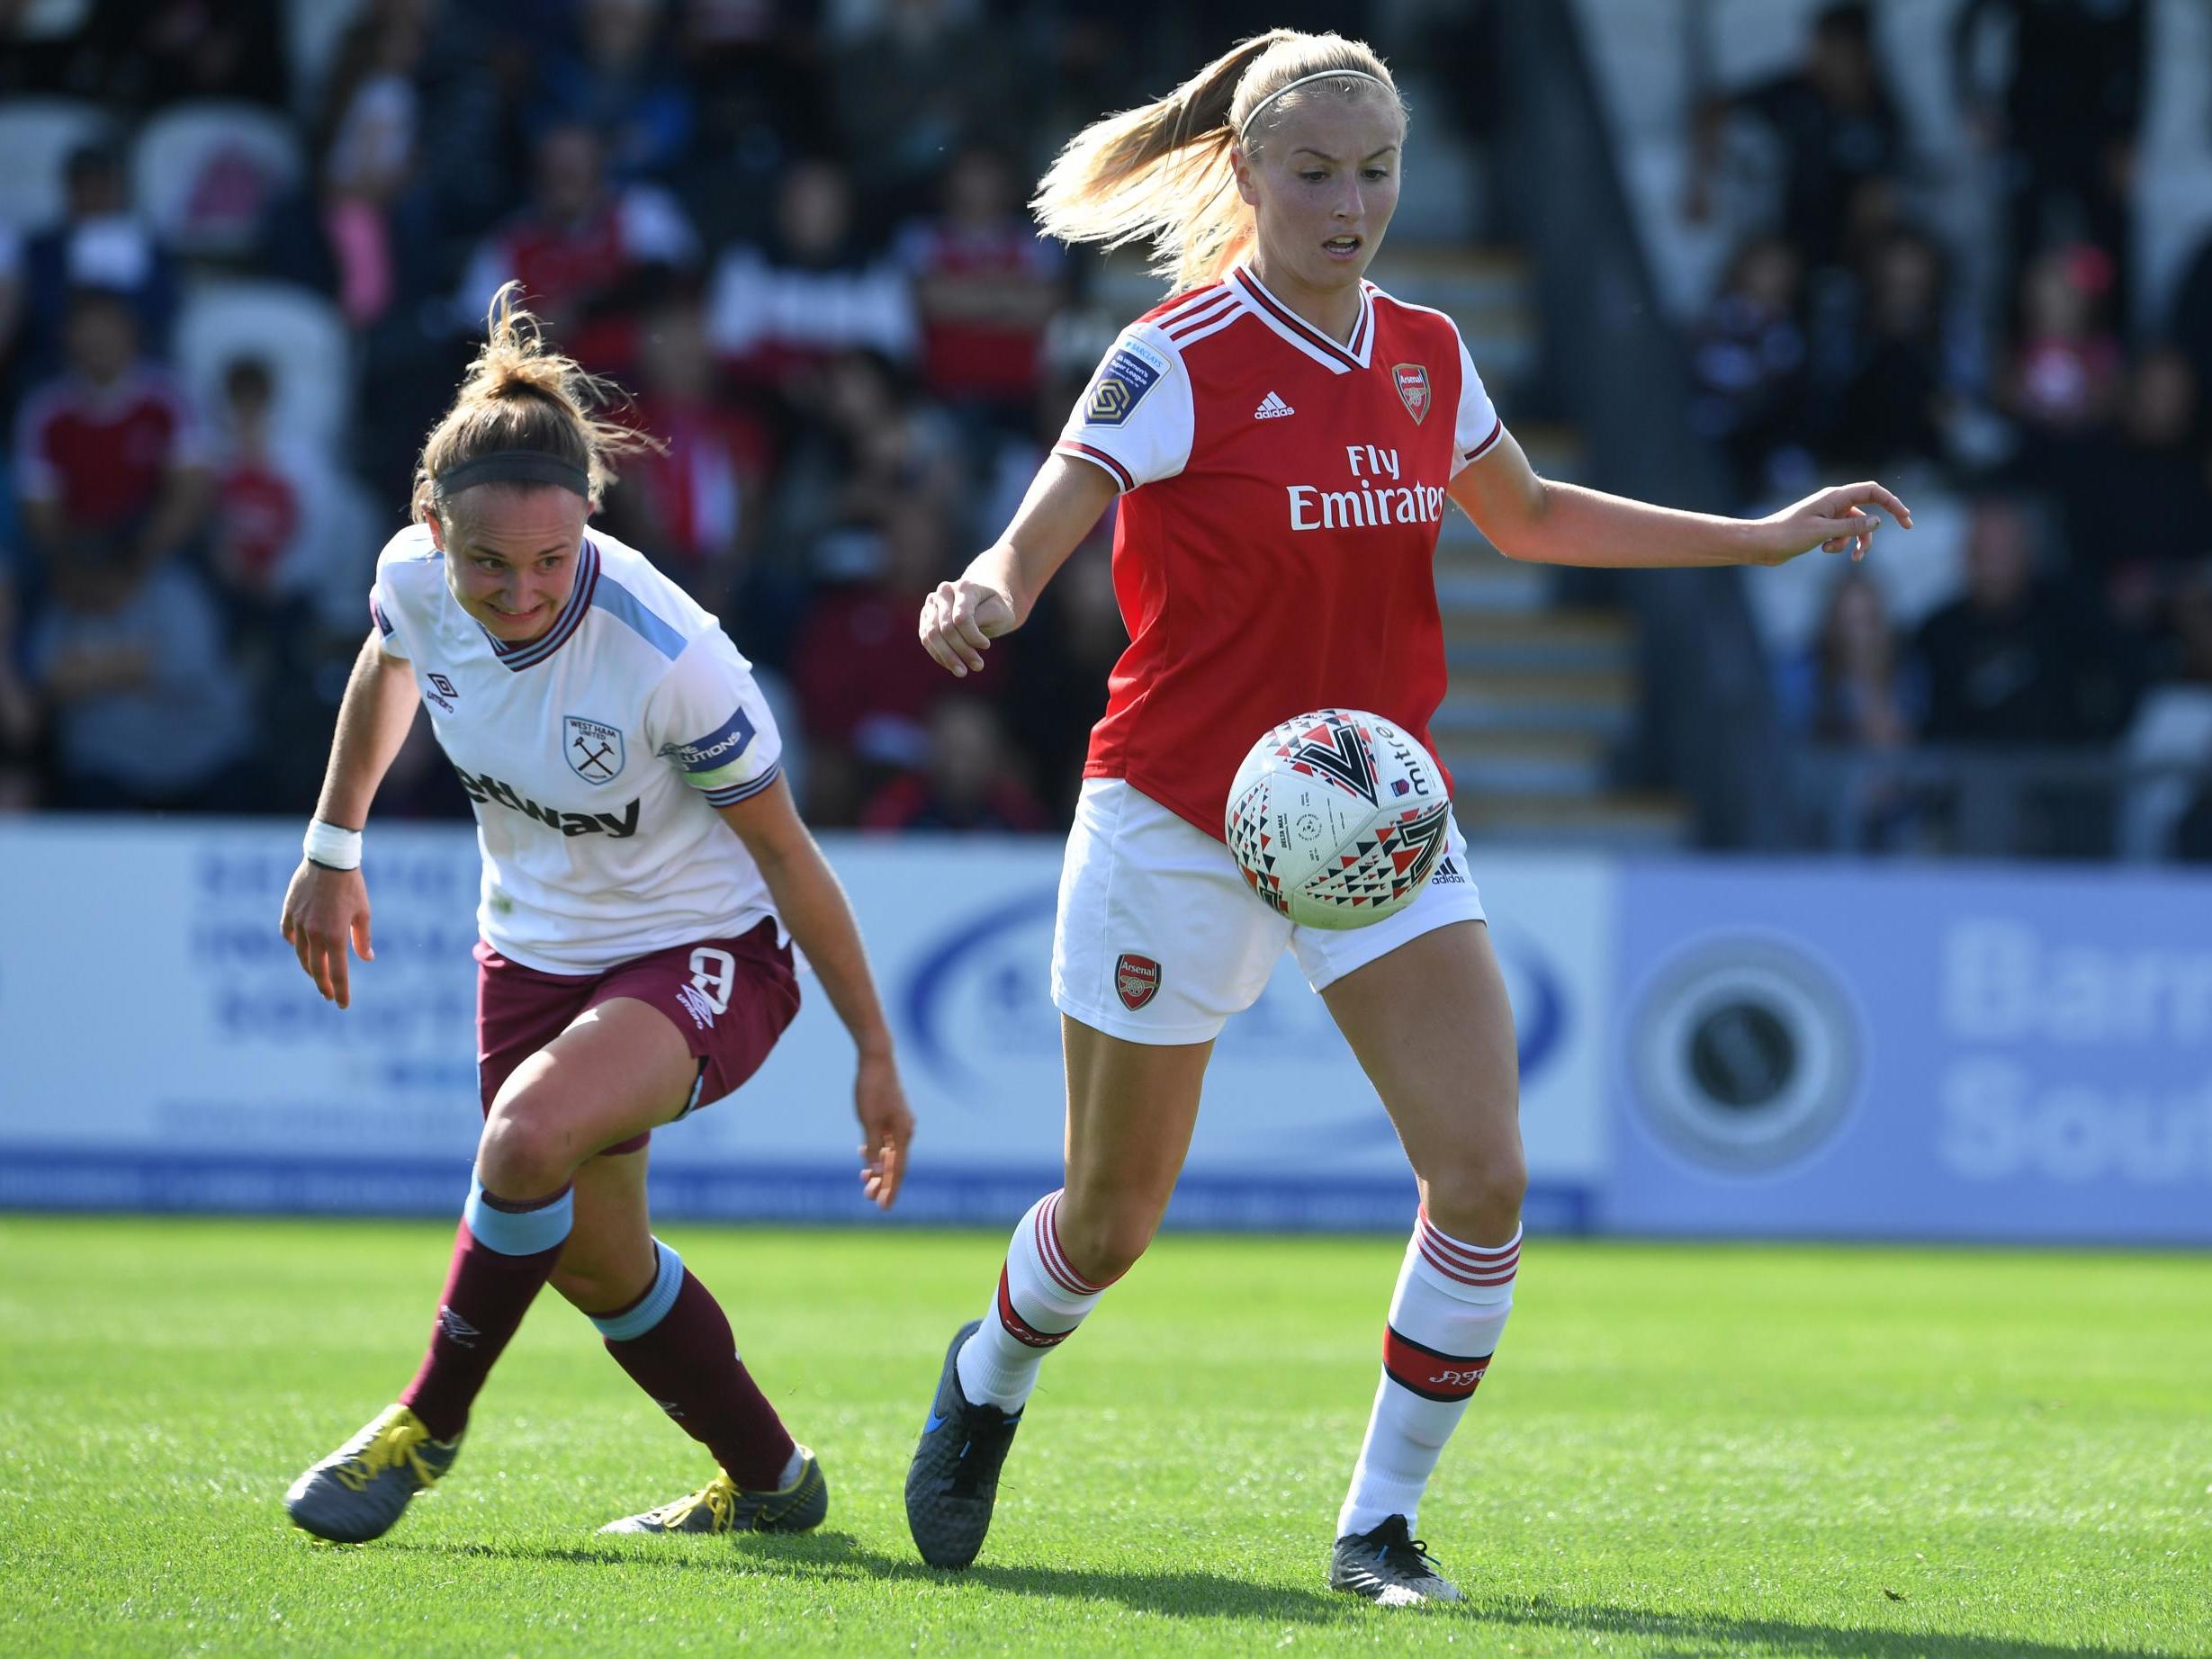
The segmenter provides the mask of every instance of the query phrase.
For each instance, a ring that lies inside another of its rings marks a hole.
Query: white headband
[[[1355,69],[1332,69],[1305,76],[1284,85],[1260,100],[1247,115],[1238,130],[1238,142],[1242,143],[1253,121],[1266,106],[1286,94],[1300,86],[1320,80],[1342,78],[1356,78],[1366,79],[1380,86],[1388,85],[1380,78],[1367,72]]]

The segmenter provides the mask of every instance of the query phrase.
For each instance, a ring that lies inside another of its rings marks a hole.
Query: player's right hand
[[[303,858],[291,881],[283,903],[280,929],[285,941],[292,946],[302,968],[324,997],[342,1009],[349,1006],[347,943],[364,962],[374,960],[370,931],[370,907],[361,870],[335,870]]]
[[[991,639],[1012,631],[1019,623],[1010,596],[994,587],[966,578],[940,583],[923,603],[918,628],[922,644],[933,659],[958,678],[981,670]]]

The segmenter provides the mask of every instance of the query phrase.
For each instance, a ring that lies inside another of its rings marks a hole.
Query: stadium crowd
[[[1821,475],[1882,476],[1918,505],[1937,493],[1956,497],[1965,520],[1958,578],[1938,604],[1911,619],[1893,615],[1884,585],[1862,567],[1834,572],[1806,649],[1774,663],[1785,719],[1812,744],[1864,758],[1929,746],[1989,754],[2069,751],[2201,767],[2212,759],[2212,429],[2202,390],[2212,383],[2212,241],[2203,245],[2163,304],[2145,306],[2135,277],[2136,175],[2153,42],[2152,0],[1960,0],[1950,20],[1947,75],[1982,202],[1963,223],[1893,94],[1898,65],[1884,59],[1881,8],[1855,1],[1818,8],[1802,62],[1778,78],[1717,90],[1696,108],[1686,220],[1728,212],[1736,243],[1718,288],[1691,332],[1695,427],[1723,450],[1743,504],[1786,498]],[[1902,768],[1868,791],[1845,838],[1868,848],[1924,842],[1930,803]],[[2198,777],[2141,831],[2163,844],[2138,849],[2212,859],[2212,794]],[[2046,850],[2108,850],[2116,830],[2074,811]],[[1731,140],[1749,140],[1765,189],[1731,188]]]
[[[913,642],[918,596],[1001,525],[1112,330],[1075,309],[1076,274],[1030,227],[1021,204],[1047,138],[1124,94],[1108,79],[1119,28],[1039,19],[1013,51],[984,46],[1003,21],[962,3],[800,5],[707,0],[589,0],[526,7],[481,0],[363,0],[304,85],[283,45],[302,8],[264,1],[221,6],[101,2],[73,34],[0,55],[0,118],[80,98],[103,115],[55,154],[62,210],[50,222],[0,231],[0,360],[11,489],[0,527],[0,799],[18,807],[305,811],[346,668],[366,624],[363,600],[377,546],[398,523],[416,454],[501,282],[515,277],[561,346],[634,394],[625,415],[665,441],[611,491],[600,524],[651,553],[719,616],[778,693],[809,813],[817,823],[1038,830],[1062,820],[1121,632],[1103,560],[1090,560],[985,679],[955,686]],[[215,361],[192,341],[191,296],[229,278],[291,284],[342,329],[341,387],[292,388],[283,333],[231,327]],[[458,813],[466,803],[419,730],[379,810]],[[175,144],[179,112],[214,132],[167,192],[148,150]],[[1051,60],[1059,105],[1014,69]],[[286,408],[336,399],[335,421],[289,422]]]
[[[0,113],[97,108],[50,156],[58,211],[0,231],[0,430],[10,485],[0,510],[0,806],[303,812],[351,653],[375,550],[397,522],[416,453],[500,282],[517,277],[561,345],[635,393],[628,415],[667,443],[611,492],[601,524],[659,560],[719,616],[776,692],[808,815],[822,825],[1044,830],[1064,823],[1121,631],[1104,559],[1079,558],[982,680],[948,681],[911,642],[917,596],[998,530],[1119,319],[1084,304],[1088,270],[1033,235],[1022,198],[1061,136],[1159,89],[1136,41],[1191,27],[1167,7],[1014,7],[977,0],[365,0],[310,9],[277,1],[82,0],[83,25],[0,52]],[[1718,91],[1698,108],[1686,218],[1728,217],[1741,242],[1689,339],[1695,426],[1726,458],[1747,508],[1840,475],[1938,480],[1966,502],[1965,577],[1956,596],[1904,627],[1864,573],[1839,573],[1806,650],[1776,653],[1776,698],[1808,742],[1848,751],[2081,742],[2149,759],[2212,755],[2212,451],[2201,389],[2212,382],[2212,246],[2156,316],[2131,304],[2131,164],[2145,98],[2146,0],[1960,0],[1952,42],[1958,106],[1992,164],[1996,246],[1962,248],[1933,211],[1866,4],[1823,7],[1801,65],[1778,81]],[[228,327],[193,327],[193,298],[227,278],[287,285],[339,344],[328,367],[246,295]],[[419,730],[379,810],[459,813],[466,803]],[[1775,157],[1776,189],[1751,209],[1725,187],[1730,135],[1749,130]],[[1923,806],[1902,789],[1878,794],[1852,838],[1867,847],[1912,844]],[[2212,797],[2199,793],[2169,813],[2168,847],[2212,856]],[[1286,21],[1281,4],[1209,15],[1206,39]],[[299,49],[307,13],[337,21],[319,51]]]

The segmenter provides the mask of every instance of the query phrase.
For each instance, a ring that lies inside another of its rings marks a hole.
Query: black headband
[[[442,494],[449,496],[473,485],[490,483],[535,484],[560,487],[589,500],[589,475],[587,468],[549,453],[526,450],[502,450],[481,455],[436,474],[434,480]]]

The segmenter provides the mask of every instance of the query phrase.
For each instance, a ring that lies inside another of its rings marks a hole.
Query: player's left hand
[[[906,1101],[895,1060],[888,1054],[862,1054],[855,1081],[855,1110],[863,1130],[861,1184],[864,1195],[880,1209],[891,1208],[903,1180],[915,1121]]]
[[[1884,511],[1903,528],[1912,528],[1911,512],[1899,498],[1878,482],[1864,481],[1826,489],[1756,523],[1758,534],[1753,561],[1771,566],[1782,564],[1816,547],[1830,554],[1848,552],[1855,562],[1869,552]]]

